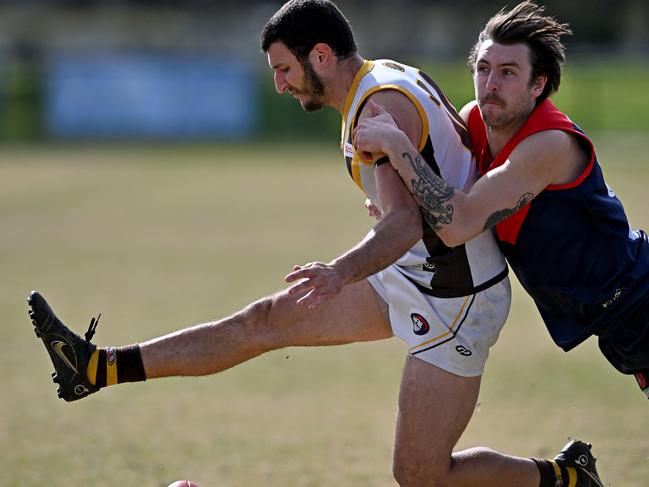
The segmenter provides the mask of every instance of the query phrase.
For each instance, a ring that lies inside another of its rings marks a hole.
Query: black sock
[[[142,381],[146,380],[146,378],[139,345],[135,344],[130,346],[115,348],[116,347],[99,348],[94,352],[89,361],[87,369],[88,380],[99,388],[120,383]]]

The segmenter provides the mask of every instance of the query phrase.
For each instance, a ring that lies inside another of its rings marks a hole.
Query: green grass
[[[168,379],[115,387],[74,404],[59,401],[49,377],[51,366],[27,319],[25,299],[30,288],[41,289],[68,323],[83,332],[91,315],[103,312],[96,339],[100,345],[124,344],[153,337],[187,325],[218,318],[283,285],[283,277],[294,263],[329,259],[358,241],[371,224],[362,207],[363,198],[346,174],[334,141],[326,147],[301,145],[233,146],[83,146],[1,147],[0,166],[0,293],[3,387],[0,412],[0,480],[2,486],[124,485],[165,486],[177,478],[193,478],[203,486],[251,486],[392,485],[390,463],[396,400],[405,347],[395,339],[379,343],[315,349],[289,349],[271,353],[219,375],[194,379]],[[608,485],[643,485],[649,475],[649,447],[644,433],[649,427],[648,405],[632,379],[618,374],[600,356],[593,339],[568,355],[553,346],[528,298],[516,286],[512,314],[488,362],[478,409],[459,446],[487,445],[520,456],[553,456],[571,435],[594,442],[601,472]],[[640,136],[600,135],[600,154],[610,183],[622,197],[635,226],[649,228],[645,188],[649,177]]]

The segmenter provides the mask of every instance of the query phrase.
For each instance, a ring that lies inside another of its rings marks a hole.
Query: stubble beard
[[[307,95],[307,99],[301,102],[302,108],[307,112],[311,112],[319,110],[325,106],[325,88],[322,80],[315,71],[307,58],[302,64],[305,76],[305,90],[302,92]]]
[[[517,118],[511,114],[503,113],[491,115],[487,113],[483,112],[485,113],[483,117],[486,125],[492,128],[498,128],[506,126],[513,122]]]
[[[500,129],[519,124],[521,121],[526,119],[529,115],[528,111],[522,107],[518,107],[514,109],[508,109],[508,106],[504,102],[500,105],[498,105],[499,112],[490,114],[488,111],[482,111],[483,120],[488,127],[492,129]]]

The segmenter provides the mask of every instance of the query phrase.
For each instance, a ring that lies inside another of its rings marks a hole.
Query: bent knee
[[[290,314],[283,312],[281,304],[277,302],[278,296],[268,296],[254,302],[249,305],[241,312],[239,316],[242,328],[241,332],[246,336],[255,338],[250,342],[263,351],[267,351],[285,347],[293,344],[289,333],[291,323]]]
[[[266,326],[270,319],[273,306],[273,297],[264,297],[248,305],[241,313],[242,320],[246,326],[259,328],[263,330]]]
[[[451,485],[450,480],[450,463],[445,467],[440,467],[439,463],[432,461],[428,464],[416,461],[402,461],[395,459],[393,466],[393,476],[397,483],[402,487],[446,487]]]

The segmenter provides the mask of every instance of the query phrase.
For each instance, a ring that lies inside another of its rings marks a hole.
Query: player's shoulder
[[[563,153],[569,152],[575,148],[575,135],[560,129],[548,129],[533,133],[522,140],[519,146],[535,152],[538,150],[540,154],[542,154],[549,158],[554,157]]]
[[[389,111],[397,109],[406,106],[414,105],[407,95],[398,90],[385,88],[385,89],[377,90],[368,96],[368,98],[387,109]]]
[[[382,106],[394,119],[398,127],[406,133],[415,146],[418,144],[422,126],[422,121],[418,110],[414,103],[404,94],[395,90],[379,90],[368,97],[378,105]],[[369,115],[365,107],[361,113],[361,119]]]
[[[477,107],[477,102],[476,100],[472,100],[464,105],[460,111],[459,114],[465,124],[468,124],[469,120],[469,116],[472,110],[476,107]]]
[[[589,162],[589,158],[572,133],[561,130],[551,129],[534,133],[522,140],[512,152],[510,159],[522,163],[534,165],[547,176],[550,184],[564,184],[574,181],[582,172]]]

